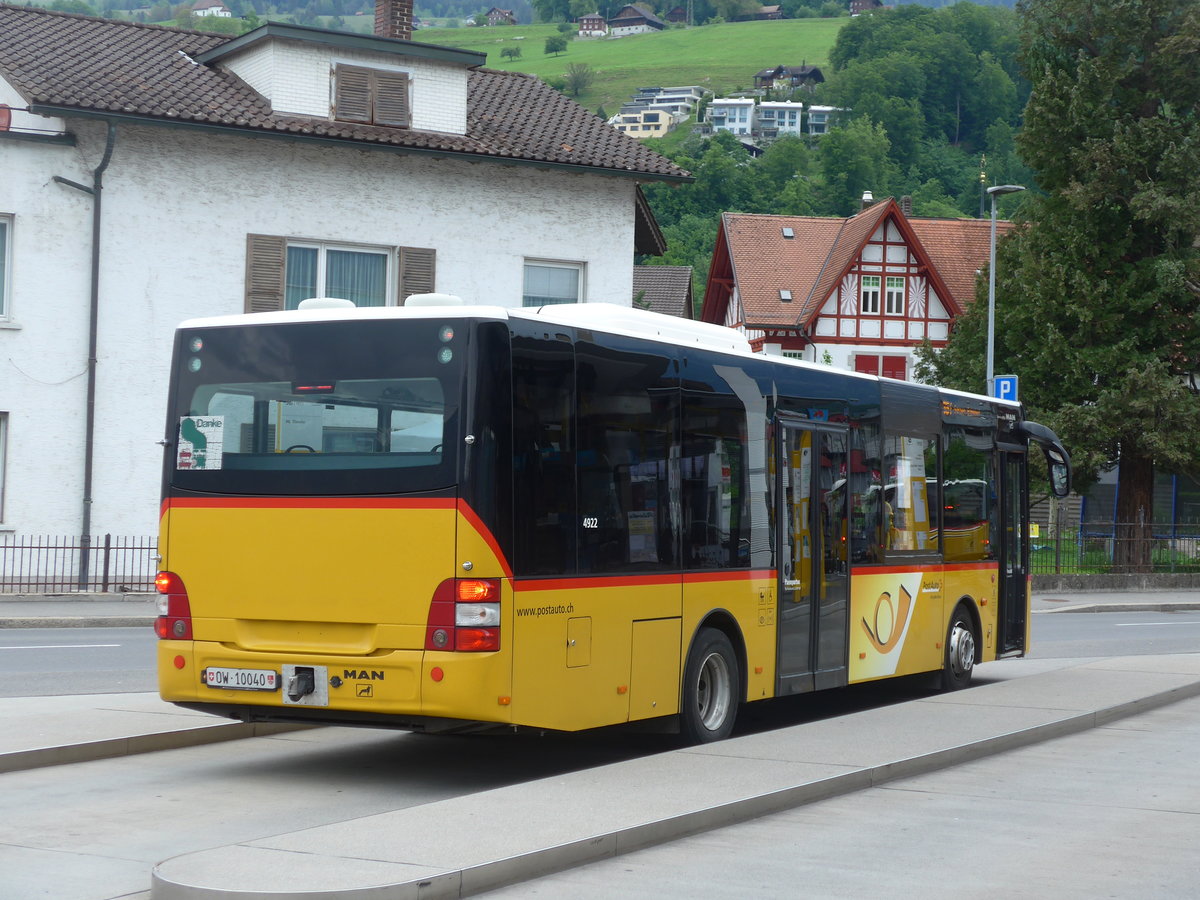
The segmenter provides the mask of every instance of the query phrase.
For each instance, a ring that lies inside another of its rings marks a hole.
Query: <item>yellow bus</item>
[[[243,720],[375,725],[430,732],[506,727],[573,731],[651,719],[697,743],[724,738],[743,703],[896,676],[932,672],[948,690],[966,685],[977,662],[1023,653],[1028,646],[1027,457],[1033,444],[1047,452],[1056,493],[1069,488],[1069,458],[1052,431],[1024,419],[1019,405],[753,353],[737,331],[606,304],[513,309],[467,305],[430,294],[399,308],[314,308],[185,322],[176,334],[163,472],[158,670],[161,696],[169,702]],[[945,502],[969,482],[981,500],[943,524]]]

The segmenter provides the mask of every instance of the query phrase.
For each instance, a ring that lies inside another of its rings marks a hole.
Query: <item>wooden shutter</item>
[[[376,88],[375,93],[374,124],[408,127],[410,123],[409,80],[408,73],[379,71],[374,73]]]
[[[338,65],[335,69],[335,87],[334,118],[339,120],[366,123],[372,123],[372,72],[368,69],[350,66]]]
[[[400,247],[399,252],[399,294],[398,305],[404,305],[405,299],[414,294],[433,292],[435,283],[435,262],[436,250],[430,249]]]
[[[285,301],[286,242],[283,237],[248,233],[247,240],[244,311],[248,313],[283,310]]]
[[[335,87],[333,116],[336,120],[403,127],[410,126],[411,112],[409,96],[411,79],[408,73],[378,70],[354,66],[337,65],[334,74]]]

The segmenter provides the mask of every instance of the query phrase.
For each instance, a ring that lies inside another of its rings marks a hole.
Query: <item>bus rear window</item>
[[[205,385],[196,390],[186,415],[180,417],[175,467],[182,470],[223,469],[291,470],[437,465],[441,460],[444,443],[445,400],[440,382],[431,378],[418,379],[349,380],[311,386],[281,382]]]
[[[175,450],[167,462],[167,481],[171,487],[214,493],[290,495],[394,493],[435,490],[454,484],[457,417],[461,364],[454,339],[440,338],[433,323],[375,323],[365,329],[358,323],[219,329],[182,335],[177,350],[172,421]]]

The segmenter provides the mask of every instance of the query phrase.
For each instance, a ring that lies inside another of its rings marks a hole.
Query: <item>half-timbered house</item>
[[[899,203],[889,197],[848,218],[797,217],[725,213],[722,217],[706,287],[701,319],[742,329],[757,351],[792,356],[855,371],[911,380],[915,348],[927,339],[936,347],[945,345],[954,319],[973,298],[977,274],[987,266],[991,223],[985,220],[928,219],[907,216]],[[1003,222],[1001,232],[1012,226]]]

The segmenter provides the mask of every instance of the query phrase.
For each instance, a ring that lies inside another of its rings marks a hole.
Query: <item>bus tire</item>
[[[971,680],[977,656],[977,645],[972,618],[965,606],[961,604],[956,608],[949,625],[945,645],[945,652],[941,683],[942,689],[946,691],[958,690],[967,687]]]
[[[723,632],[713,628],[704,628],[699,631],[688,656],[682,688],[680,724],[682,734],[689,743],[706,743],[724,739],[731,733],[737,713],[740,694],[740,676],[736,655],[729,639]]]

